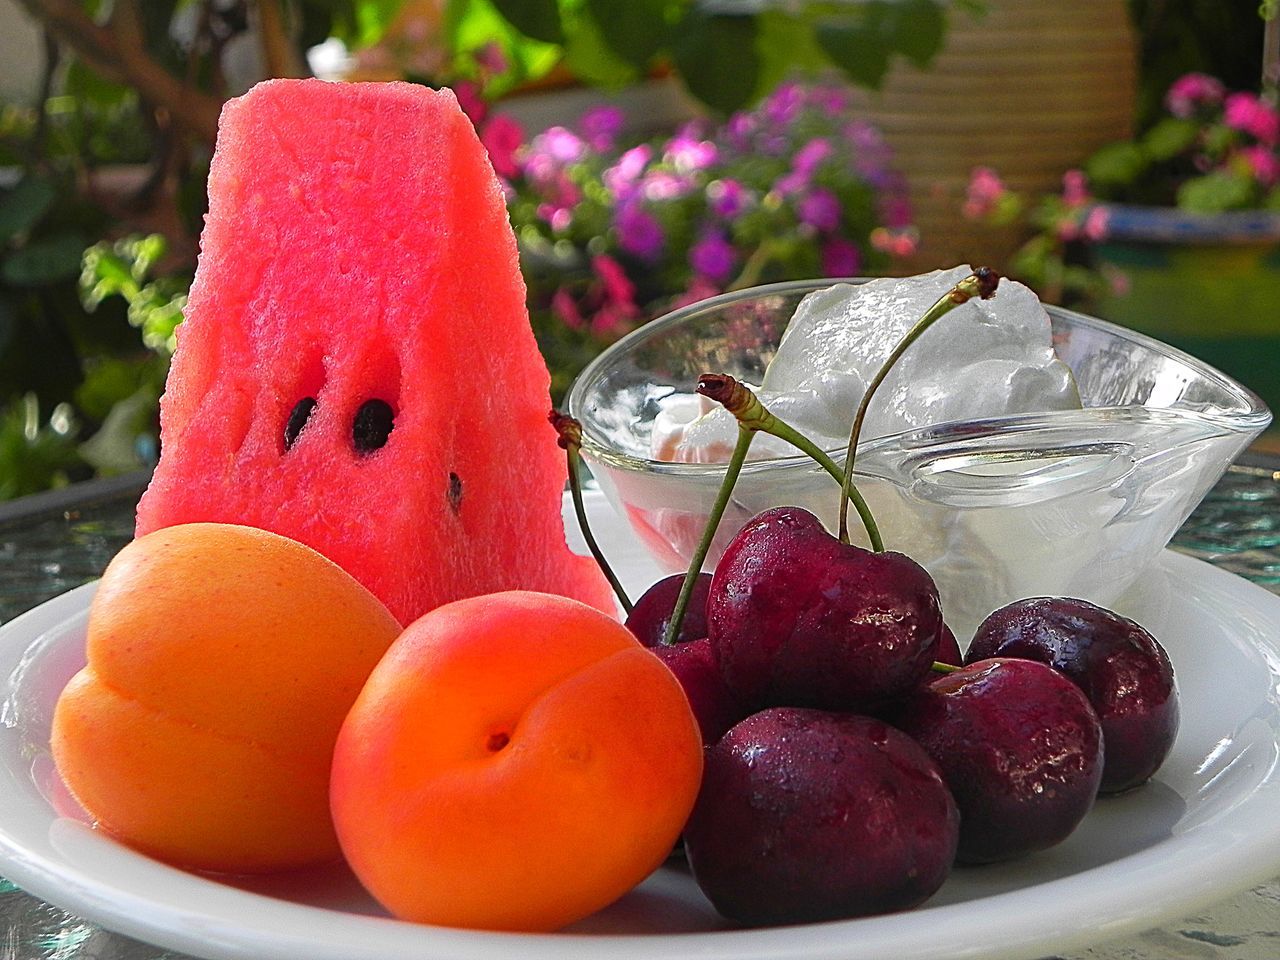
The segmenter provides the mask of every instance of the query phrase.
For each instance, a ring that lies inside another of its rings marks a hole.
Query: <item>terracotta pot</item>
[[[890,72],[882,90],[858,95],[866,117],[878,125],[896,154],[896,165],[907,176],[922,241],[918,253],[902,270],[910,272],[965,262],[1000,265],[1025,237],[1017,226],[999,230],[966,221],[960,212],[973,166],[994,166],[1011,189],[1032,195],[1058,188],[1063,172],[1081,163],[1100,146],[1130,135],[1136,88],[1135,42],[1125,0],[989,0],[984,18],[953,11],[945,48],[926,71],[900,61]]]

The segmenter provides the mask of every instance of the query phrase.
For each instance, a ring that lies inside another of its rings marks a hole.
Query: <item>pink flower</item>
[[[1108,230],[1110,214],[1108,210],[1101,206],[1094,206],[1086,216],[1081,231],[1084,239],[1094,242],[1099,242],[1105,238]]]
[[[652,149],[646,145],[641,145],[624,152],[614,166],[604,171],[602,179],[606,187],[615,199],[624,199],[634,193],[635,185],[652,157]]]
[[[1078,169],[1067,170],[1063,177],[1063,189],[1062,198],[1067,207],[1074,208],[1082,206],[1092,201],[1088,188],[1088,181],[1084,172]]]
[[[685,195],[690,191],[692,184],[688,179],[662,170],[652,170],[643,177],[641,188],[645,199],[651,201],[662,201],[676,199]]]
[[[613,258],[606,254],[600,254],[592,258],[593,270],[603,285],[604,294],[607,301],[635,307],[634,299],[635,291],[634,285],[627,276],[622,266]]]
[[[618,209],[614,224],[619,236],[619,246],[623,250],[649,262],[656,261],[660,255],[665,238],[661,226],[654,217],[635,203],[625,203]]]
[[[971,219],[981,219],[990,215],[995,211],[999,202],[1006,192],[1006,188],[996,171],[989,166],[979,166],[972,169],[962,212],[965,217]]]
[[[578,135],[562,126],[554,126],[535,136],[530,145],[531,149],[536,153],[548,156],[560,164],[565,165],[577,162],[585,155],[586,145]]]
[[[580,124],[584,138],[596,152],[606,152],[612,149],[625,123],[625,115],[619,107],[608,105],[600,105],[591,108],[583,114]]]
[[[520,172],[516,155],[524,140],[524,131],[516,120],[503,114],[494,114],[481,130],[480,139],[488,153],[495,171],[502,177],[511,178]]]
[[[732,244],[718,231],[707,232],[690,250],[689,257],[690,265],[696,273],[718,282],[726,281],[734,269],[736,252]]]
[[[918,235],[914,229],[892,230],[881,227],[871,231],[870,239],[872,246],[876,249],[895,257],[906,257],[915,253],[918,245]]]
[[[553,294],[551,302],[551,310],[566,326],[572,329],[581,329],[584,324],[583,318],[579,310],[575,299],[565,288],[561,287]]]
[[[707,278],[700,275],[695,275],[692,280],[688,289],[674,299],[671,305],[672,309],[700,302],[721,293],[721,289]]]
[[[1280,181],[1280,160],[1273,149],[1267,147],[1255,145],[1241,149],[1238,153],[1245,162],[1255,178],[1264,186],[1270,187]]]
[[[494,41],[486,44],[475,52],[473,56],[477,65],[481,70],[490,75],[501,75],[509,69],[510,65],[505,53],[500,45]]]
[[[879,205],[881,218],[886,226],[893,229],[900,230],[910,227],[913,219],[913,211],[909,199],[903,194],[881,196]]]
[[[715,144],[708,140],[700,140],[681,134],[667,142],[664,152],[664,159],[680,173],[690,173],[705,169],[717,162],[718,150]]]
[[[1228,94],[1224,102],[1224,121],[1228,126],[1249,134],[1260,142],[1269,146],[1275,145],[1280,134],[1280,115],[1262,99],[1253,94],[1245,92]]]
[[[823,232],[833,232],[840,224],[841,206],[838,197],[832,192],[824,188],[818,188],[809,193],[800,200],[797,207],[797,213],[801,221]]]
[[[856,276],[861,267],[861,253],[856,245],[843,236],[833,236],[823,244],[821,252],[823,275],[827,277],[849,277]]]
[[[488,114],[489,106],[481,94],[479,86],[473,82],[464,80],[457,83],[453,86],[453,91],[463,112],[477,129],[481,128]]]
[[[603,306],[592,315],[590,326],[592,334],[604,338],[613,338],[620,335],[628,330],[632,321],[638,316],[638,312],[630,311],[619,305],[610,303]]]
[[[1223,84],[1215,78],[1202,73],[1188,73],[1176,80],[1170,87],[1165,96],[1165,106],[1173,116],[1184,118],[1191,117],[1200,105],[1215,105],[1221,101],[1225,91]]]

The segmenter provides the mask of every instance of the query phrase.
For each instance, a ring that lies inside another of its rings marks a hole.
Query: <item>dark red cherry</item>
[[[709,746],[717,742],[728,729],[747,716],[748,711],[743,708],[725,684],[712,654],[709,642],[704,637],[696,640],[668,645],[657,644],[652,650],[671,670],[683,688],[700,728],[704,745]]]
[[[944,622],[938,643],[933,654],[933,660],[939,662],[953,666],[961,666],[964,662],[957,640],[952,630]]]
[[[926,571],[902,553],[876,553],[843,543],[826,531],[814,515],[797,507],[779,507],[757,515],[734,537],[717,566],[707,601],[708,636],[727,685],[747,707],[800,706],[868,712],[916,687],[929,671],[942,623],[936,586]]]
[[[708,752],[702,788],[685,832],[686,851],[696,882],[722,915],[745,924],[793,923],[853,917],[910,908],[931,896],[947,877],[955,851],[959,821],[956,807],[935,764],[911,738],[878,720],[809,709],[773,708],[754,715],[737,724]]]
[[[1106,744],[1106,763],[1100,790],[1105,793],[1120,792],[1147,781],[1157,770],[1173,745],[1179,723],[1179,703],[1172,666],[1166,653],[1152,635],[1135,622],[1084,600],[1061,598],[1032,598],[1018,601],[994,612],[979,626],[967,655],[972,660],[993,656],[1017,657],[1041,661],[1061,671],[1083,690],[1100,718]]]
[[[960,809],[961,823],[958,857],[961,862],[982,863],[1006,860],[1049,847],[1067,838],[1092,807],[1103,768],[1103,739],[1100,724],[1089,702],[1074,684],[1052,668],[1029,660],[1003,659],[982,660],[938,677],[915,692],[895,715],[895,724],[919,742],[940,767]]]
[[[685,578],[685,574],[675,574],[657,581],[636,601],[625,622],[628,629],[647,647],[656,647],[661,644]],[[711,574],[701,572],[696,579],[678,637],[677,642],[699,639],[707,636],[706,600],[712,580]]]

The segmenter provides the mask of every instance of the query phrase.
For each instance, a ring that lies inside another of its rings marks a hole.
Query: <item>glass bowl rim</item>
[[[600,352],[575,378],[565,399],[569,415],[583,423],[582,451],[588,458],[625,470],[676,476],[697,477],[723,473],[724,463],[705,464],[655,460],[620,451],[596,438],[582,416],[586,385],[600,378],[613,361],[647,340],[698,316],[742,301],[821,290],[839,284],[864,284],[877,277],[817,278],[776,282],[731,291],[678,307],[638,327]],[[1042,304],[1049,315],[1136,344],[1162,356],[1179,361],[1234,396],[1240,408],[1226,413],[1197,413],[1201,418],[1232,431],[1245,432],[1263,429],[1271,420],[1271,412],[1255,392],[1201,359],[1150,336],[1091,315],[1049,304]],[[910,429],[859,442],[859,455],[864,459],[881,449],[910,445],[911,438],[926,434],[933,440],[952,431],[972,438],[974,425],[987,426],[992,434],[1076,419],[1081,410],[1056,411],[948,421]],[[817,466],[806,454],[748,460],[743,469],[744,473],[781,469],[802,464]],[[841,463],[847,449],[843,446],[826,452]],[[1125,410],[1130,406],[1098,406],[1085,410]]]

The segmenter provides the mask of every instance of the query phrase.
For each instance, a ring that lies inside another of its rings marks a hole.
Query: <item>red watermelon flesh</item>
[[[566,547],[561,510],[566,463],[548,421],[549,377],[529,327],[523,284],[501,187],[471,126],[451,93],[408,84],[335,84],[314,80],[264,82],[224,107],[209,182],[210,206],[197,270],[161,408],[161,460],[137,511],[137,535],[180,522],[215,521],[254,525],[302,541],[344,567],[406,624],[444,601],[518,587],[562,594],[614,612],[609,588],[591,560],[576,556]]]

